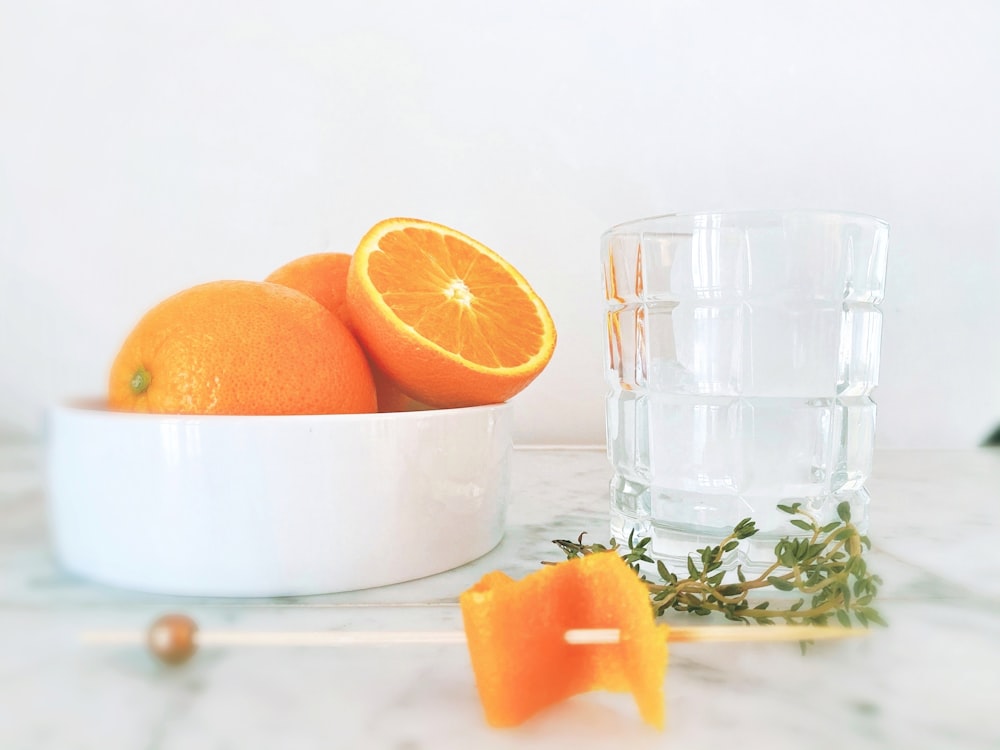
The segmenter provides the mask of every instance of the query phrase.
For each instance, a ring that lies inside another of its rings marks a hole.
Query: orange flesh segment
[[[516,726],[543,709],[579,693],[595,690],[632,693],[644,721],[660,729],[664,724],[663,683],[667,665],[667,625],[656,625],[646,588],[629,566],[614,552],[597,553],[544,568],[516,582],[501,572],[489,573],[460,597],[467,641],[478,690],[489,725],[500,727]],[[617,644],[573,645],[565,643],[564,632],[577,628],[619,628],[622,640]]]
[[[402,321],[423,337],[471,362],[488,367],[516,367],[531,359],[543,347],[544,327],[530,294],[515,281],[503,266],[460,239],[430,230],[413,227],[389,232],[379,240],[379,252],[372,252],[368,262],[368,277],[385,302]]]

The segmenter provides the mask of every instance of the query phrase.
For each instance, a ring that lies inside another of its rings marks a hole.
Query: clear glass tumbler
[[[723,567],[758,571],[772,562],[777,538],[804,534],[777,505],[798,502],[822,525],[836,518],[836,507],[846,500],[859,527],[867,527],[869,496],[864,484],[871,472],[876,410],[871,394],[877,384],[888,235],[888,224],[870,216],[818,211],[673,214],[621,224],[602,235],[602,255],[606,310],[607,447],[614,474],[610,484],[611,532],[618,541],[651,536],[650,553],[676,571],[697,548],[717,544],[743,517],[755,520],[759,532],[730,553]]]

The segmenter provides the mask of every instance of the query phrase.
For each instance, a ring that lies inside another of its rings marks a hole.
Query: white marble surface
[[[675,645],[666,686],[668,728],[661,734],[641,724],[630,696],[594,693],[572,699],[513,730],[490,730],[483,721],[467,656],[462,646],[382,646],[319,650],[306,648],[205,650],[183,668],[164,668],[137,648],[101,649],[77,645],[82,629],[142,627],[168,610],[188,612],[204,626],[255,629],[452,629],[461,625],[455,597],[488,570],[501,569],[518,578],[560,555],[550,540],[588,530],[595,539],[607,536],[605,488],[609,473],[603,452],[582,450],[520,450],[515,453],[512,502],[505,541],[482,559],[453,571],[415,582],[348,594],[277,600],[191,600],[135,594],[93,585],[63,573],[49,555],[44,518],[39,449],[35,445],[0,444],[0,748],[14,750],[80,749],[379,748],[737,747],[746,748],[1000,748],[1000,451],[878,452],[870,488],[873,496],[870,567],[886,579],[879,605],[891,625],[863,640],[816,645],[804,658],[794,644]]]

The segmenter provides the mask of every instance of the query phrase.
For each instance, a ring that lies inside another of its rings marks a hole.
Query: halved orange
[[[475,239],[443,225],[417,219],[395,218],[379,222],[364,236],[352,258],[348,274],[347,303],[353,327],[370,358],[410,396],[428,405],[443,408],[503,402],[515,395],[536,378],[550,360],[556,343],[556,330],[546,306],[524,278],[510,263]]]

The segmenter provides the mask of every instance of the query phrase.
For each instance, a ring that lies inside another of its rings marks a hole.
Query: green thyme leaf
[[[634,529],[629,533],[626,551],[613,539],[607,544],[584,544],[584,533],[576,541],[558,540],[554,542],[568,559],[615,549],[649,588],[652,611],[659,617],[671,610],[705,616],[715,613],[736,622],[766,625],[779,622],[825,626],[834,618],[843,627],[850,627],[852,617],[862,626],[887,624],[873,606],[882,578],[870,573],[862,552],[871,548],[871,542],[851,522],[850,504],[843,502],[836,507],[839,520],[821,525],[798,502],[777,506],[781,512],[802,517],[790,519],[789,523],[808,535],[778,539],[774,547],[774,564],[755,578],[749,576],[740,562],[735,567],[736,581],[727,582],[722,559],[739,548],[740,541],[757,534],[756,524],[749,518],[742,519],[717,546],[707,545],[686,558],[687,579],[671,572],[662,560],[655,561],[649,549],[652,539],[648,536],[636,541]],[[757,598],[769,589],[784,592],[797,591],[803,596],[790,603],[785,599],[750,603],[750,596]],[[646,575],[655,573],[656,580],[647,579]]]

